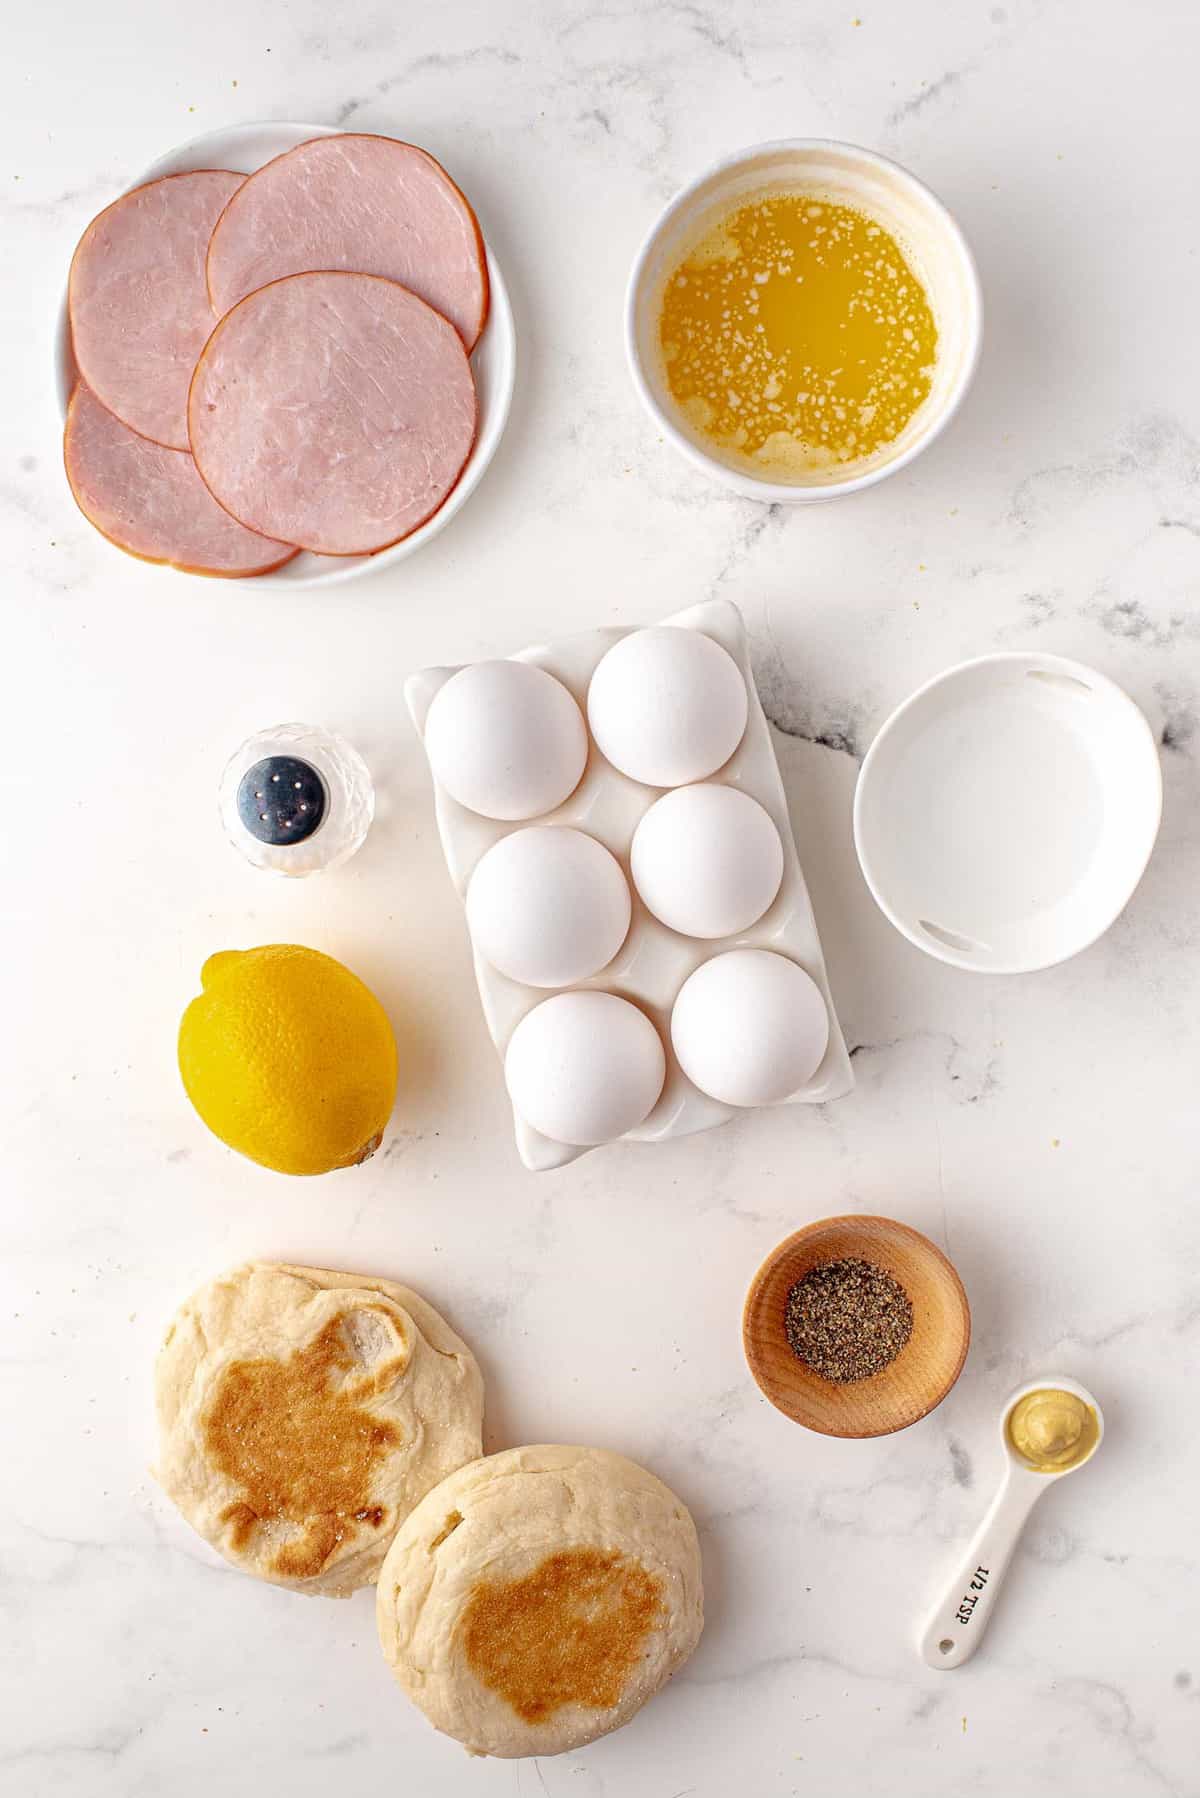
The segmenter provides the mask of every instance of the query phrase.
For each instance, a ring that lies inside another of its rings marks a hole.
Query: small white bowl
[[[1144,714],[1115,683],[1076,661],[1016,651],[968,661],[927,682],[889,717],[864,759],[854,799],[854,840],[865,880],[882,911],[910,942],[950,966],[991,973],[1026,973],[1062,962],[1092,944],[1116,919],[1135,890],[1151,854],[1161,818],[1162,788],[1157,746]]]
[[[494,454],[508,418],[515,377],[516,349],[513,315],[503,275],[490,248],[485,246],[490,290],[489,315],[471,358],[480,409],[477,436],[461,478],[438,511],[424,524],[396,544],[371,556],[331,557],[302,552],[277,570],[254,578],[254,583],[303,588],[337,584],[409,557],[447,526],[478,484]],[[146,169],[131,186],[135,187],[163,176],[211,167],[251,173],[292,147],[316,137],[337,134],[335,127],[283,121],[264,121],[206,133],[174,149]],[[64,418],[76,374],[70,343],[65,290],[56,336],[56,379],[60,408]]]
[[[625,335],[627,356],[637,393],[658,428],[688,460],[732,490],[765,503],[806,503],[858,492],[904,467],[941,432],[956,410],[974,374],[982,339],[982,299],[974,259],[953,217],[931,191],[905,169],[873,151],[827,140],[792,138],[743,149],[715,164],[674,198],[647,235],[633,265],[626,296]],[[815,190],[836,202],[856,207],[880,221],[897,239],[925,288],[933,310],[939,338],[932,391],[899,437],[848,473],[815,471],[803,481],[783,482],[758,477],[725,456],[690,426],[669,392],[659,346],[658,325],[665,282],[692,245],[733,205],[761,192],[796,187]]]

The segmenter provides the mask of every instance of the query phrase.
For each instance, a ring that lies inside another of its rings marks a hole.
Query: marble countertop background
[[[729,1793],[1111,1798],[1200,1793],[1196,1381],[1200,1310],[1200,797],[1200,396],[1195,73],[1200,17],[1180,0],[1004,0],[1004,4],[852,0],[383,4],[214,0],[195,8],[47,0],[9,19],[0,186],[4,240],[0,517],[5,616],[3,816],[5,1194],[0,1789],[19,1798],[412,1792],[422,1798],[726,1798]],[[412,137],[443,158],[474,199],[515,296],[521,363],[512,422],[492,471],[452,528],[408,563],[322,595],[185,580],[120,557],[77,516],[63,481],[50,373],[52,328],[70,251],[85,221],[166,148],[202,130],[261,116],[332,122]],[[705,1138],[600,1151],[553,1178],[524,1173],[436,839],[426,769],[400,699],[404,673],[600,623],[640,623],[718,593],[744,608],[859,1090],[834,1106],[752,1115]],[[404,1703],[375,1648],[371,1598],[309,1603],[233,1575],[177,1519],[151,1482],[150,1365],[166,1319],[194,1284],[249,1255],[384,1272],[418,1285],[478,1347],[489,1384],[488,1445],[555,1439],[619,1447],[669,1479],[697,1514],[705,1555],[709,1626],[694,1661],[630,1728],[580,1754],[532,1764],[471,1763]],[[761,509],[704,483],[647,426],[622,364],[623,278],[646,225],[675,187],[731,147],[797,133],[872,144],[914,168],[955,210],[978,254],[988,309],[984,362],[962,415],[925,458],[864,496],[810,510]],[[849,809],[859,759],[886,713],[917,683],[966,655],[1022,646],[1079,656],[1127,686],[1160,734],[1167,803],[1158,851],[1127,913],[1099,946],[1058,970],[1016,980],[966,977],[910,949],[873,909],[852,856]],[[274,939],[308,941],[348,960],[387,1000],[405,1045],[403,1093],[384,1152],[354,1173],[289,1184],[223,1151],[189,1111],[174,1070],[174,1028],[209,951]],[[930,1419],[892,1440],[845,1444],[804,1435],[761,1400],[740,1358],[740,1301],[755,1267],[784,1232],[844,1209],[887,1211],[930,1233],[955,1259],[973,1301],[975,1340],[959,1387]],[[923,1668],[914,1627],[999,1476],[996,1411],[1016,1381],[1055,1368],[1095,1386],[1110,1430],[1095,1466],[1042,1501],[980,1657],[954,1675]],[[350,735],[376,771],[381,811],[365,850],[339,874],[300,884],[267,881],[224,845],[213,802],[223,760],[253,728],[308,718]]]

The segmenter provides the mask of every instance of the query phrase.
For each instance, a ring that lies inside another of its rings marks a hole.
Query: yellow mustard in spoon
[[[1013,1448],[1031,1470],[1038,1473],[1055,1473],[1068,1471],[1090,1456],[1099,1439],[1100,1429],[1097,1410],[1074,1391],[1055,1387],[1039,1387],[1027,1393],[1012,1406],[1007,1419],[1007,1434]]]
[[[928,1665],[944,1670],[960,1666],[975,1652],[986,1629],[1006,1571],[1030,1511],[1052,1481],[1080,1467],[1093,1455],[1103,1436],[1103,1417],[1098,1403],[1083,1385],[1064,1377],[1055,1376],[1031,1382],[1010,1395],[1001,1417],[1001,1433],[1007,1463],[1000,1489],[919,1636],[919,1651]]]

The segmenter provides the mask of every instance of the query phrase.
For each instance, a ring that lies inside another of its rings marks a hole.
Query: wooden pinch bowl
[[[769,1401],[789,1418],[818,1433],[846,1438],[866,1438],[898,1431],[922,1419],[946,1397],[962,1370],[970,1341],[970,1312],[964,1288],[952,1264],[932,1242],[909,1226],[884,1217],[847,1215],[820,1220],[794,1233],[773,1249],[756,1274],[748,1292],[743,1315],[743,1349],[753,1377]],[[794,1355],[784,1330],[789,1290],[815,1266],[851,1257],[869,1261],[889,1272],[905,1288],[913,1307],[913,1333],[894,1361],[875,1376],[838,1385],[821,1377]]]

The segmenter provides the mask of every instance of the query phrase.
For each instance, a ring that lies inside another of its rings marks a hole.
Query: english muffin
[[[234,1566],[254,1576],[302,1592],[339,1597],[375,1580],[397,1527],[429,1489],[481,1453],[482,1378],[472,1353],[432,1307],[411,1290],[387,1280],[301,1267],[250,1263],[210,1282],[185,1302],[168,1331],[155,1368],[159,1440],[157,1478],[191,1525]]]
[[[434,1726],[476,1753],[501,1757],[546,1756],[576,1748],[628,1722],[692,1652],[703,1628],[701,1566],[696,1530],[687,1509],[658,1478],[615,1453],[579,1447],[539,1446],[510,1450],[461,1468],[425,1497],[402,1525],[385,1559],[377,1590],[377,1619],[382,1649],[397,1680]]]

